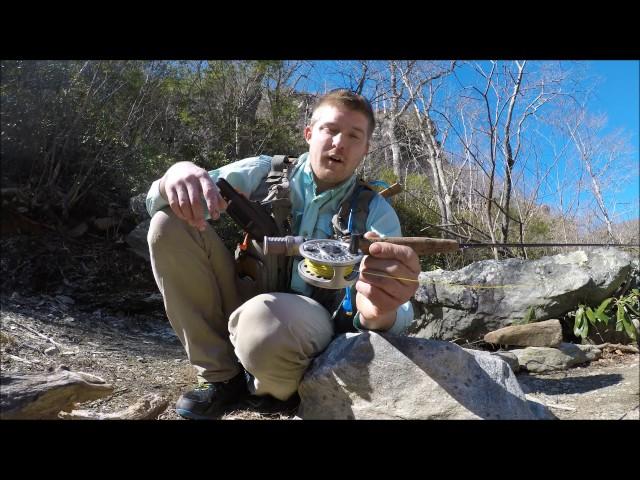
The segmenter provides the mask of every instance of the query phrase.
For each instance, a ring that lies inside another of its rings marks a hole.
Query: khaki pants
[[[167,315],[172,326],[185,349],[190,362],[196,369],[200,380],[212,382],[226,381],[242,371],[243,367],[255,377],[254,388],[257,395],[269,394],[284,401],[295,393],[306,369],[313,358],[326,348],[333,336],[333,328],[328,311],[314,300],[303,296],[284,293],[270,293],[253,296],[253,282],[237,278],[233,256],[210,225],[202,233],[177,217],[167,208],[156,213],[152,219],[147,238],[149,244],[153,274],[163,298]]]

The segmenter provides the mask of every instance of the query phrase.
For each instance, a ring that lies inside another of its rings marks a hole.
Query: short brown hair
[[[317,119],[314,117],[317,110],[324,105],[340,106],[348,108],[350,110],[359,112],[364,114],[367,119],[369,124],[368,133],[368,137],[371,138],[375,125],[375,117],[370,102],[363,96],[348,89],[340,88],[331,91],[321,96],[314,105],[312,118],[310,123],[313,125]]]

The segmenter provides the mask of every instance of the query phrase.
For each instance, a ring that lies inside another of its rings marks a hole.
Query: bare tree
[[[435,122],[431,118],[431,110],[433,106],[435,93],[439,87],[434,82],[443,78],[454,70],[456,62],[452,61],[448,66],[426,65],[422,62],[415,68],[400,70],[402,81],[408,92],[418,129],[420,143],[425,153],[424,159],[430,168],[439,209],[443,225],[450,226],[455,223],[451,206],[453,195],[460,173],[449,181],[446,174],[444,164],[445,156],[444,147],[448,133],[446,129],[440,141],[437,137],[437,130]]]
[[[503,243],[508,243],[512,224],[516,225],[519,238],[523,240],[526,230],[526,222],[532,217],[538,194],[542,184],[551,172],[550,168],[536,168],[538,176],[528,194],[524,194],[532,180],[530,175],[524,175],[527,161],[537,164],[539,156],[535,148],[535,130],[529,125],[532,119],[538,119],[560,93],[560,87],[566,74],[561,69],[530,69],[527,61],[501,62],[492,61],[484,64],[476,62],[465,64],[466,74],[465,79],[458,78],[461,88],[454,105],[443,105],[441,110],[435,110],[451,129],[455,149],[469,165],[463,187],[459,194],[466,204],[467,211],[483,212],[479,219],[483,230],[493,243],[497,243],[498,232]],[[483,206],[481,210],[476,209],[479,201]],[[514,195],[519,199],[514,202]]]
[[[590,190],[595,201],[596,207],[592,212],[597,221],[604,223],[609,239],[614,242],[620,241],[615,232],[610,209],[605,199],[606,192],[611,195],[616,194],[617,186],[626,184],[629,179],[637,178],[637,169],[629,162],[627,155],[630,151],[627,141],[621,132],[605,135],[601,132],[607,120],[603,116],[598,117],[589,115],[584,105],[576,110],[574,117],[567,122],[567,131],[575,146],[577,155],[587,174],[590,181]]]

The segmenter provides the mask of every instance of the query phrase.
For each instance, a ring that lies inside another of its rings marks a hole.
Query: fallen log
[[[134,404],[125,409],[112,413],[102,413],[85,410],[74,410],[69,413],[65,412],[60,412],[59,417],[63,419],[80,420],[151,420],[156,419],[159,415],[165,411],[169,403],[167,399],[155,394],[147,394]]]
[[[20,375],[0,375],[0,419],[57,419],[59,412],[72,410],[76,403],[94,400],[108,395],[113,392],[113,387],[102,379],[90,374],[60,369],[54,373],[47,375],[40,374]]]

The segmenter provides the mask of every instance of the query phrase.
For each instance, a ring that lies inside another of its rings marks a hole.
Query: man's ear
[[[304,129],[304,137],[306,142],[309,143],[312,135],[312,127],[310,126],[306,126]]]

